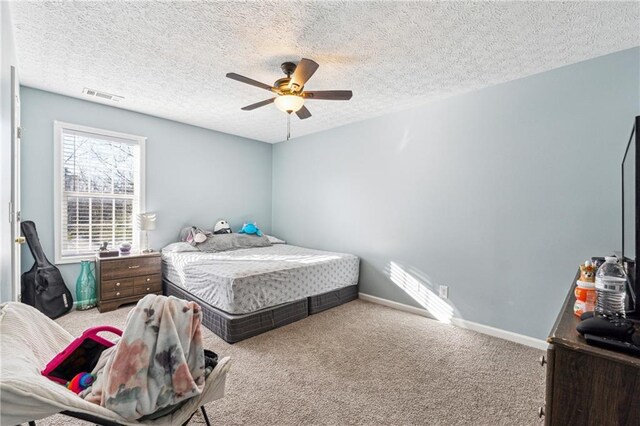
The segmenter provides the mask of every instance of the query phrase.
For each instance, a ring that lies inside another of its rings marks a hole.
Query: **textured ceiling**
[[[247,113],[239,108],[270,97],[268,92],[224,78],[227,72],[235,72],[271,84],[283,75],[279,68],[281,62],[307,57],[316,60],[321,66],[306,86],[307,90],[350,89],[355,93],[351,102],[307,101],[313,116],[303,122],[292,116],[292,138],[422,104],[435,99],[500,83],[619,50],[640,45],[640,2],[511,2],[505,3],[463,2],[322,1],[312,2],[108,2],[15,2],[11,4],[22,84],[82,99],[83,86],[123,96],[123,101],[103,103],[267,142],[279,142],[286,136],[286,115],[272,105]]]

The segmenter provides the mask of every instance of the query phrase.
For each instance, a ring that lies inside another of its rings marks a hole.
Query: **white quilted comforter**
[[[355,255],[322,251],[284,244],[275,244],[269,247],[262,247],[215,253],[193,252],[169,252],[162,255],[164,276],[174,284],[180,286],[219,309],[232,314],[243,314],[316,295],[357,284],[359,272],[359,258]]]

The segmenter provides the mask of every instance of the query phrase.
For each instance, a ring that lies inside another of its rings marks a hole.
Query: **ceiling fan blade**
[[[302,108],[297,111],[296,114],[301,120],[311,117],[312,115],[308,109],[304,106],[302,106]]]
[[[326,100],[348,100],[352,98],[352,91],[348,90],[335,90],[331,91],[306,91],[301,94],[305,99]]]
[[[319,66],[319,64],[312,60],[304,58],[303,57],[299,63],[298,63],[289,83],[289,89],[294,92],[299,92],[306,83],[311,77],[315,73]]]
[[[274,102],[275,98],[271,98],[263,101],[246,106],[240,109],[247,111],[250,111],[266,105],[270,104]]]
[[[234,73],[227,73],[226,76],[227,77],[234,80],[270,91],[274,91],[275,88],[271,86],[238,74]]]

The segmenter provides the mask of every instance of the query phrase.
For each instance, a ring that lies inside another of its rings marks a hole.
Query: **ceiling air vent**
[[[107,93],[106,92],[102,92],[92,89],[86,88],[86,86],[83,90],[83,94],[88,95],[86,96],[96,97],[101,99],[114,101],[117,102],[123,99],[124,99],[124,97]]]

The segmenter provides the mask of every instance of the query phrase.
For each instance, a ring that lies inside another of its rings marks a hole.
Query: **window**
[[[102,242],[109,241],[109,247],[114,248],[124,241],[131,241],[135,247],[139,247],[139,233],[136,229],[136,215],[144,210],[144,146],[146,138],[59,122],[54,122],[55,164],[54,174],[56,263],[69,263],[92,257]]]

